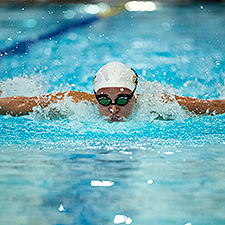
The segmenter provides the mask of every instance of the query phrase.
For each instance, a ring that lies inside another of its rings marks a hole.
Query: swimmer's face
[[[131,99],[126,105],[122,106],[120,106],[116,104],[111,104],[107,106],[104,106],[99,103],[98,104],[98,109],[101,116],[106,116],[109,118],[109,122],[119,121],[123,121],[124,118],[128,118],[132,113],[134,105],[135,99],[135,98],[133,95]],[[119,96],[117,95],[131,95],[132,93],[132,91],[126,88],[115,87],[111,87],[109,88],[103,88],[99,89],[96,93],[98,95],[105,95],[112,100],[112,103],[115,103],[115,99]]]

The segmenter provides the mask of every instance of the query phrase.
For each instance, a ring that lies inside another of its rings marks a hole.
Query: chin
[[[108,116],[106,119],[107,121],[111,123],[116,122],[124,122],[125,121],[125,117],[121,116],[111,115],[113,116]]]

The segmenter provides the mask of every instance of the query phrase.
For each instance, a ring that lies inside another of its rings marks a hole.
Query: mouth
[[[113,115],[109,117],[111,118],[109,119],[113,122],[116,122],[117,120],[117,122],[121,120],[121,118],[117,116]]]
[[[123,120],[124,122],[123,117],[115,115],[112,115],[108,117],[108,122],[112,123],[113,122],[123,122]]]

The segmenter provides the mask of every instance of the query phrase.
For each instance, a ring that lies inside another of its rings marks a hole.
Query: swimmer
[[[71,102],[76,103],[83,101],[87,101],[97,105],[100,115],[108,118],[108,122],[122,121],[131,115],[138,95],[135,95],[138,83],[138,76],[134,70],[119,62],[112,62],[105,65],[96,73],[94,81],[94,94],[90,94],[85,92],[74,91],[64,92],[60,92],[56,94],[46,94],[39,97],[31,97],[17,96],[0,98],[0,114],[3,115],[19,116],[26,115],[33,111],[33,107],[38,106],[45,108],[51,103],[56,103],[63,100],[66,97],[71,97]],[[225,100],[205,100],[194,98],[175,95],[171,100],[170,96],[165,94],[161,101],[165,102],[177,101],[179,105],[180,105],[189,111],[199,115],[212,115],[225,113]]]

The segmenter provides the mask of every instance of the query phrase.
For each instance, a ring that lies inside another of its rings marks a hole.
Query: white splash
[[[61,204],[58,209],[58,211],[62,212],[66,211],[66,210],[62,204]]]
[[[154,82],[149,82],[142,78],[139,83],[140,95],[137,95],[137,99],[136,103],[134,107],[133,114],[127,119],[131,119],[135,121],[146,121],[150,122],[157,118],[165,120],[185,119],[190,117],[186,112],[186,111],[182,109],[175,99],[172,88],[168,88],[166,89],[163,85],[156,81]]]
[[[132,219],[131,218],[124,215],[116,215],[114,219],[114,224],[122,224],[120,223],[131,224],[132,223]]]
[[[108,181],[93,180],[91,182],[91,186],[94,187],[110,187],[114,185],[114,182]]]
[[[49,85],[45,83],[43,86],[42,82],[43,83],[42,75],[41,73],[37,76],[38,75],[34,75],[26,76],[28,75],[23,75],[19,77],[15,77],[12,79],[9,78],[5,81],[1,81],[0,84],[0,90],[2,90],[2,92],[1,97],[16,96],[37,96],[41,94],[43,90],[43,88],[45,88]]]
[[[152,180],[147,180],[148,185],[149,184],[153,184],[154,181]]]

